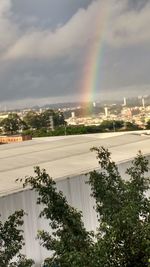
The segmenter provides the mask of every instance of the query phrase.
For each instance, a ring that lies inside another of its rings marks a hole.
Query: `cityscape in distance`
[[[49,105],[38,107],[38,106],[26,109],[16,110],[0,111],[0,126],[2,138],[5,135],[19,134],[24,135],[28,134],[34,137],[47,136],[62,135],[79,134],[117,131],[150,129],[150,96],[139,96],[134,98],[128,98],[124,97],[122,100],[114,102],[114,101],[95,102],[85,103],[64,103]],[[11,129],[12,122],[17,128]]]
[[[0,267],[146,267],[150,267],[150,0],[0,0],[0,163]]]

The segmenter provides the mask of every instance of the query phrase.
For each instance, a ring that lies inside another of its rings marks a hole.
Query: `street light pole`
[[[64,124],[64,128],[65,136],[67,135],[67,128],[66,124]]]
[[[115,121],[113,119],[113,127],[114,133],[116,131],[115,126]]]

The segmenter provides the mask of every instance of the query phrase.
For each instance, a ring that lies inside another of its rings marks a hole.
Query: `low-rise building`
[[[50,255],[50,252],[40,246],[40,240],[36,240],[37,231],[43,229],[51,233],[49,221],[39,218],[39,214],[42,208],[35,204],[37,200],[37,194],[29,188],[24,189],[20,182],[16,183],[16,179],[34,175],[33,170],[33,166],[40,166],[41,169],[45,169],[56,182],[57,189],[62,191],[69,203],[77,209],[82,211],[83,217],[83,222],[87,230],[91,231],[96,229],[98,224],[96,212],[92,207],[96,205],[91,195],[90,187],[87,183],[88,177],[86,174],[91,171],[100,169],[96,156],[89,151],[91,147],[105,146],[112,152],[112,158],[116,163],[123,178],[127,179],[129,178],[125,172],[130,165],[133,159],[139,150],[150,160],[150,130],[144,130],[146,131],[130,132],[106,133],[93,134],[88,135],[36,138],[30,141],[23,143],[15,143],[8,145],[0,146],[0,155],[1,159],[0,170],[0,208],[1,218],[4,222],[10,214],[17,210],[23,209],[28,216],[24,216],[24,233],[25,245],[22,251],[28,258],[33,258],[35,262],[36,266],[40,266],[44,259]]]
[[[13,143],[26,141],[28,140],[32,140],[32,137],[28,135],[8,135],[4,136],[0,136],[0,143],[3,144]]]

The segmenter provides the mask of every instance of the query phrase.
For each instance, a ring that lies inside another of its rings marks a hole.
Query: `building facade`
[[[16,184],[15,179],[24,177],[33,174],[33,166],[39,166],[46,169],[49,174],[55,179],[58,190],[61,190],[68,200],[69,204],[82,211],[84,225],[89,230],[96,230],[97,224],[97,217],[94,208],[95,203],[93,198],[90,195],[91,193],[89,185],[85,182],[89,179],[85,174],[94,169],[99,170],[99,167],[94,155],[88,150],[93,146],[100,146],[102,145],[109,148],[112,153],[113,160],[117,163],[119,170],[124,179],[128,179],[128,178],[124,171],[131,165],[132,160],[140,149],[142,150],[150,162],[150,137],[142,134],[115,134],[100,134],[71,137],[60,137],[36,139],[25,143],[5,145],[0,147],[0,155],[1,159],[0,172],[0,210],[1,218],[3,221],[7,220],[8,216],[17,210],[23,209],[26,213],[24,220],[23,230],[24,230],[25,245],[22,252],[28,257],[34,259],[37,267],[39,267],[45,258],[50,256],[50,252],[43,248],[37,238],[37,231],[43,229],[46,231],[51,232],[48,221],[39,217],[42,207],[36,204],[37,198],[37,194],[29,189],[23,190],[22,184]]]
[[[1,144],[5,144],[17,142],[21,142],[29,140],[32,140],[32,137],[28,135],[11,135],[9,136],[0,136],[0,142]]]

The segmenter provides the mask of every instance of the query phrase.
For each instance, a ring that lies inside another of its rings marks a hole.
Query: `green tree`
[[[96,152],[100,167],[100,171],[93,171],[89,173],[89,184],[91,188],[92,195],[95,199],[96,203],[96,210],[99,222],[98,231],[94,234],[86,230],[82,221],[82,214],[69,205],[62,192],[58,192],[55,183],[49,175],[38,167],[35,168],[35,177],[27,177],[24,186],[30,185],[32,189],[38,192],[37,204],[44,204],[44,208],[40,215],[49,220],[50,226],[53,230],[52,234],[44,231],[39,231],[38,235],[43,246],[54,253],[52,256],[45,260],[48,267],[58,266],[63,267],[117,267],[139,267],[148,266],[150,257],[150,200],[146,193],[150,188],[150,181],[146,174],[148,173],[148,161],[140,152],[134,160],[131,167],[125,172],[129,175],[130,179],[126,181],[121,176],[116,165],[110,157],[110,153],[107,149],[103,148],[92,148]]]
[[[150,129],[150,120],[149,120],[146,125],[146,129]]]
[[[0,266],[3,267],[30,267],[32,266],[34,262],[30,259],[26,259],[25,255],[20,254],[20,250],[21,250],[24,244],[24,240],[22,231],[20,228],[23,224],[23,219],[24,213],[21,209],[21,211],[17,211],[8,218],[8,220],[3,223],[0,220]]]
[[[42,126],[43,127],[50,128],[51,124],[50,126],[50,117],[54,118],[53,119],[54,127],[56,127],[60,126],[65,125],[65,123],[64,116],[62,112],[51,110],[53,109],[49,109],[41,113],[40,118],[41,118]]]
[[[38,236],[41,241],[42,245],[51,251],[54,251],[53,255],[45,261],[48,266],[52,266],[77,267],[87,267],[91,266],[90,257],[91,249],[93,245],[92,238],[92,234],[87,231],[86,230],[81,219],[82,215],[74,208],[69,205],[66,199],[61,192],[57,192],[56,185],[52,178],[47,174],[45,170],[40,170],[40,168],[36,166],[35,171],[36,176],[27,178],[26,179],[24,186],[29,185],[39,193],[37,204],[44,204],[44,208],[40,214],[40,217],[44,217],[50,221],[50,225],[53,231],[52,236],[47,232],[43,231],[39,231]]]
[[[22,121],[20,117],[15,113],[10,113],[12,114],[9,114],[7,118],[3,119],[0,124],[3,129],[4,132],[10,134],[15,134],[24,129],[26,129],[26,125],[24,121]]]
[[[148,262],[150,258],[150,199],[146,194],[150,187],[150,181],[145,174],[148,173],[148,161],[140,152],[133,162],[131,167],[127,169],[126,174],[130,176],[130,180],[128,181],[123,180],[115,163],[111,159],[109,151],[103,148],[93,148],[97,152],[97,156],[101,169],[100,173],[95,171],[91,172],[89,181],[92,191],[92,195],[96,201],[96,210],[98,214],[100,226],[97,236],[97,242],[95,246],[95,266],[101,266],[105,267],[109,266],[114,267],[139,267],[148,266]],[[97,263],[99,259],[99,263]]]
[[[24,117],[23,119],[26,124],[27,124],[28,128],[35,129],[40,129],[42,127],[41,123],[41,119],[39,114],[38,114],[34,111],[29,111]]]
[[[49,109],[39,114],[34,111],[30,111],[24,116],[24,120],[30,129],[33,129],[38,130],[43,128],[48,129],[50,129],[51,125],[51,116],[53,119],[54,127],[59,127],[57,126],[65,125],[65,121],[64,118],[63,113],[59,112],[60,111],[56,112],[53,110]]]
[[[133,122],[126,122],[125,125],[125,129],[129,131],[140,130],[141,129],[138,125]]]
[[[107,120],[104,120],[100,125],[101,130],[104,131],[115,131],[120,129],[123,128],[124,124],[124,122],[122,121],[117,121],[113,120],[115,121],[109,120],[111,121]]]

